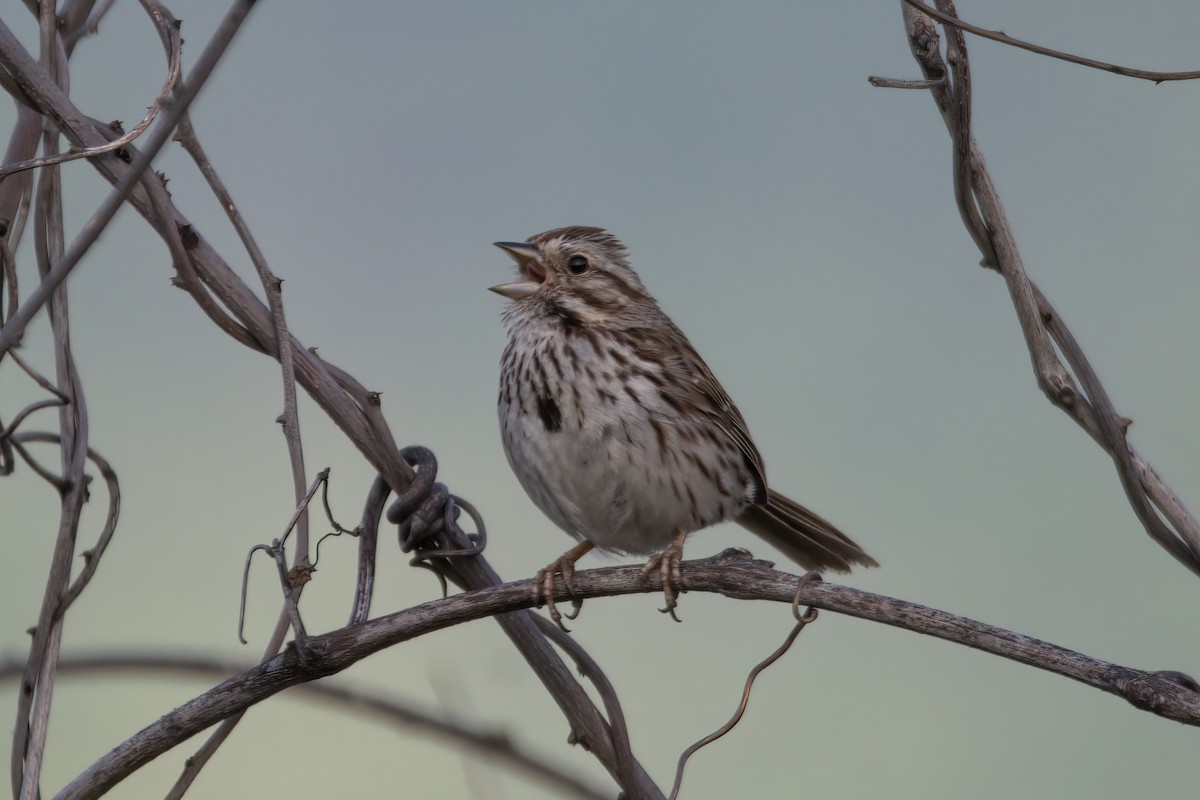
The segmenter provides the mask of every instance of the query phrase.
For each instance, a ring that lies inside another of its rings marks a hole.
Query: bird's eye
[[[589,265],[588,260],[582,256],[572,256],[567,263],[568,270],[575,275],[581,275],[587,272]]]

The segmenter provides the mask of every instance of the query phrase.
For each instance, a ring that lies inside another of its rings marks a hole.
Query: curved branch
[[[83,553],[85,560],[84,566],[59,603],[54,617],[56,621],[62,618],[70,607],[94,577],[103,556],[115,533],[120,510],[121,500],[119,482],[115,471],[109,462],[93,449],[89,447],[86,451],[87,458],[93,462],[104,480],[108,496],[108,503],[104,525],[95,545]],[[59,444],[62,438],[56,434],[44,432],[17,433],[13,438],[14,443],[21,445],[32,442]]]
[[[810,581],[801,587],[801,577],[773,570],[768,562],[754,560],[743,550],[728,550],[713,558],[681,564],[685,590],[715,592],[735,599],[776,601],[790,606],[799,594],[799,603],[940,638],[1064,676],[1125,699],[1138,708],[1178,722],[1200,726],[1200,685],[1180,672],[1151,672],[1115,665],[1031,637],[929,607],[826,582]],[[101,796],[128,775],[167,750],[221,720],[290,687],[340,672],[377,651],[456,624],[528,609],[533,603],[532,581],[528,580],[482,589],[426,603],[358,625],[306,640],[301,654],[294,646],[272,659],[226,681],[171,712],[113,749],[56,795],[57,800],[87,800]],[[639,565],[582,571],[574,576],[574,597],[589,598],[662,591],[659,574],[643,575]],[[570,599],[564,587],[557,587],[555,599],[564,602]]]
[[[55,385],[65,401],[58,409],[60,439],[58,443],[62,473],[58,532],[24,671],[10,753],[10,774],[15,798],[34,800],[38,797],[56,678],[56,667],[62,639],[61,599],[69,584],[83,506],[87,498],[85,470],[90,430],[86,398],[73,353],[67,288],[59,285],[46,295],[55,362]],[[32,202],[35,258],[43,282],[64,255],[65,245],[61,176],[57,167],[40,173]],[[58,30],[58,19],[52,6],[43,3],[38,12],[41,63],[56,87],[67,85],[66,55]],[[59,151],[59,134],[46,127],[42,135],[44,152],[51,156]],[[11,317],[0,331],[0,338],[13,321]],[[22,444],[13,440],[14,448]]]
[[[239,0],[232,7],[196,64],[191,81],[179,94],[154,131],[146,137],[144,150],[134,155],[128,169],[80,231],[70,247],[31,293],[15,314],[9,317],[0,332],[0,356],[15,345],[27,324],[46,302],[57,286],[62,283],[98,238],[117,211],[132,194],[143,172],[148,169],[151,162],[214,68],[253,5],[252,0]],[[33,76],[42,73],[7,27],[0,22],[0,64],[24,91],[25,96],[43,112],[51,102],[46,92],[48,86],[34,81]]]
[[[178,83],[181,75],[182,41],[176,28],[172,28],[174,34],[171,49],[170,61],[167,78],[159,94],[150,107],[143,119],[128,132],[109,142],[95,147],[79,149],[72,149],[62,153],[10,163],[0,166],[0,178],[23,171],[55,165],[116,151],[132,143],[144,133],[158,116]],[[15,95],[19,100],[21,95]]]
[[[570,655],[575,662],[581,675],[589,679],[602,699],[607,713],[617,760],[617,770],[620,777],[619,783],[623,786],[637,786],[636,761],[632,752],[627,725],[616,690],[599,665],[582,646],[557,623],[536,614],[533,618],[546,637]]]
[[[570,796],[593,800],[605,800],[610,794],[586,783],[514,743],[509,735],[501,732],[490,733],[447,718],[439,717],[397,700],[392,700],[361,690],[321,682],[301,685],[295,689],[301,695],[345,709],[360,719],[364,712],[400,729],[413,730],[439,738],[456,747],[463,747],[483,757],[508,766]],[[96,654],[59,659],[59,674],[113,673],[118,678],[130,678],[132,670],[157,672],[170,676],[193,676],[203,678],[219,678],[245,671],[249,666],[198,655],[131,653]],[[23,665],[16,662],[0,663],[0,681],[10,681],[20,677]]]
[[[982,253],[984,265],[996,269],[1006,281],[1039,386],[1049,401],[1073,419],[1112,457],[1130,505],[1148,535],[1187,568],[1200,576],[1200,524],[1148,463],[1130,445],[1126,437],[1127,420],[1118,414],[1084,353],[1059,314],[1026,273],[1000,198],[976,142],[970,133],[969,60],[952,0],[938,0],[938,20],[947,20],[948,36],[946,61],[941,56],[937,29],[918,2],[901,0],[910,48],[925,77],[931,81],[930,91],[954,143],[955,194],[963,221]],[[1059,351],[1066,357],[1070,370],[1061,362]]]

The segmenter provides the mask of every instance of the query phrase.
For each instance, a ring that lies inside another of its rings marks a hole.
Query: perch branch
[[[1200,687],[1190,677],[1175,671],[1145,671],[1116,665],[1002,628],[921,605],[817,580],[801,586],[802,577],[773,570],[768,562],[754,560],[744,551],[728,550],[712,558],[681,564],[684,589],[711,592],[742,600],[768,600],[791,606],[794,602],[943,639],[1066,677],[1125,699],[1135,707],[1184,724],[1200,726]],[[57,800],[85,800],[101,796],[136,769],[192,735],[289,687],[338,673],[377,651],[447,627],[491,616],[505,616],[533,605],[532,581],[524,580],[443,598],[304,641],[303,657],[292,647],[274,658],[232,678],[165,715],[112,750],[76,778],[56,796]],[[661,577],[654,573],[646,577],[637,565],[576,572],[574,594],[585,599],[661,591]],[[569,601],[565,587],[556,587],[556,601]]]

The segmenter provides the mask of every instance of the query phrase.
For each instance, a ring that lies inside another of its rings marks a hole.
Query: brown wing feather
[[[852,565],[875,566],[879,565],[851,539],[822,517],[767,487],[763,459],[751,438],[744,418],[704,361],[679,329],[664,316],[664,321],[673,328],[679,343],[670,353],[660,352],[656,355],[677,371],[679,379],[670,381],[667,388],[688,406],[708,415],[717,426],[736,445],[750,471],[755,487],[753,502],[736,521],[744,527],[767,541],[805,569],[849,572]]]
[[[689,407],[708,415],[715,424],[737,447],[750,471],[755,487],[752,502],[766,505],[768,493],[763,460],[752,440],[744,418],[713,373],[682,332],[664,314],[663,318],[678,338],[678,344],[671,353],[661,355],[678,374],[679,380],[672,380],[667,388]]]

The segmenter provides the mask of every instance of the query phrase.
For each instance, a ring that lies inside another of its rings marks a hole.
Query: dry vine
[[[476,755],[530,776],[565,796],[594,800],[608,798],[609,794],[552,765],[548,758],[528,752],[503,731],[480,730],[426,711],[407,703],[327,682],[318,682],[293,687],[295,697],[310,698],[343,710],[357,719],[374,718],[405,733],[412,732],[441,739],[451,746],[468,750]],[[81,676],[104,675],[117,679],[140,679],[147,674],[170,676],[187,676],[208,680],[221,680],[230,675],[247,671],[251,667],[202,655],[110,653],[65,657],[59,663],[59,675]],[[20,677],[23,663],[0,663],[0,681],[11,681]]]
[[[571,639],[527,611],[532,598],[528,582],[504,584],[481,555],[485,542],[482,521],[470,506],[436,482],[436,461],[427,450],[399,448],[374,395],[352,376],[320,358],[288,330],[279,282],[199,142],[186,110],[255,3],[237,0],[189,74],[183,74],[178,22],[158,0],[140,1],[167,54],[165,86],[143,121],[127,134],[80,112],[64,89],[74,45],[97,25],[112,2],[68,0],[58,10],[53,3],[30,4],[40,16],[39,56],[35,59],[0,20],[0,85],[22,105],[0,172],[0,292],[7,292],[0,331],[0,360],[10,359],[49,395],[0,425],[0,477],[24,463],[53,486],[61,498],[60,523],[43,601],[23,675],[9,772],[15,797],[38,798],[50,708],[59,667],[63,617],[94,574],[117,527],[120,494],[115,471],[91,446],[86,404],[71,348],[66,282],[120,207],[131,204],[163,239],[179,284],[215,324],[236,341],[280,362],[284,425],[297,503],[291,569],[284,562],[283,540],[267,549],[277,558],[284,595],[279,622],[260,664],[237,674],[165,716],[111,751],[54,796],[62,798],[97,798],[150,760],[205,728],[220,727],[188,764],[168,796],[180,798],[247,708],[283,690],[345,669],[375,652],[452,625],[492,616],[512,640],[570,721],[573,739],[592,751],[629,798],[663,797],[633,754],[618,698],[594,659]],[[1079,345],[1055,309],[1027,275],[972,131],[970,73],[964,31],[1079,64],[1155,81],[1195,78],[1197,73],[1148,73],[1053,51],[960,22],[951,0],[937,0],[936,9],[902,0],[906,32],[924,80],[872,79],[879,86],[928,89],[945,121],[953,143],[954,190],[962,217],[987,266],[1004,276],[1041,390],[1111,455],[1132,507],[1149,535],[1181,563],[1200,575],[1200,524],[1158,474],[1125,440],[1126,419],[1117,413]],[[718,592],[733,598],[800,603],[945,639],[1055,673],[1121,697],[1138,708],[1190,725],[1200,725],[1200,687],[1184,674],[1114,665],[1003,629],[912,603],[791,576],[733,551],[682,567],[688,590]],[[312,637],[304,629],[297,604],[310,569],[307,506],[326,474],[310,484],[304,464],[295,384],[311,395],[381,476],[364,503],[359,579],[349,626]],[[261,300],[174,205],[159,176],[147,171],[153,157],[173,134],[192,157],[227,213],[256,269],[266,301]],[[389,493],[400,497],[388,515],[415,561],[465,592],[369,620],[378,525]],[[64,242],[59,168],[83,157],[115,187],[72,243]],[[70,579],[89,482],[84,468],[90,460],[104,478],[109,500],[106,522],[74,583]],[[659,591],[656,577],[646,580],[636,566],[576,573],[576,592],[581,598]],[[55,364],[54,379],[42,376],[14,353],[30,321],[44,310],[50,315]],[[33,232],[40,281],[21,297],[12,255],[27,227]],[[595,706],[554,648],[563,648],[599,690],[605,713]],[[61,451],[59,473],[37,461],[26,445],[52,443]],[[40,410],[58,409],[58,433],[23,430]],[[548,777],[586,797],[597,792],[568,776]],[[457,526],[460,510],[475,522],[473,535]],[[537,763],[506,752],[536,773]],[[295,638],[281,653],[289,627]]]
[[[175,207],[157,176],[141,176],[150,156],[130,146],[117,153],[132,154],[132,165],[116,153],[101,152],[89,161],[117,188],[71,248],[52,268],[0,330],[0,358],[9,353],[27,325],[78,262],[122,200],[128,200],[165,240],[181,285],[219,327],[241,343],[280,360],[285,349],[295,356],[295,378],[354,442],[393,490],[403,495],[418,474],[403,458],[379,409],[378,398],[347,373],[322,360],[289,334],[278,338],[279,328],[266,307]],[[534,617],[512,615],[496,619],[547,687],[571,723],[574,739],[588,747],[619,781],[630,797],[662,797],[640,765],[629,766],[631,756],[614,748],[608,724],[537,627]],[[0,21],[0,66],[18,88],[18,99],[50,120],[75,148],[101,148],[115,137],[112,128],[83,114]],[[455,561],[452,578],[462,587],[479,588],[500,584],[499,578],[481,557]],[[24,740],[13,744],[13,783],[31,796],[37,792],[36,772],[30,774],[28,749]],[[148,135],[153,146],[163,143],[187,107],[178,97]],[[228,43],[253,2],[236,2],[223,27],[214,35],[214,43]],[[216,58],[201,60],[193,74],[186,76],[182,84],[193,94]],[[74,539],[61,543],[56,552],[65,569],[74,553]],[[200,763],[221,743],[219,734],[192,763]],[[195,775],[188,769],[173,792],[180,795]],[[453,550],[469,551],[475,546],[469,541],[447,542]],[[44,663],[41,657],[29,660],[32,666]],[[49,627],[38,625],[38,638]],[[27,681],[28,694],[32,694],[34,681]],[[444,547],[432,544],[435,553]]]
[[[753,560],[745,551],[729,550],[713,558],[683,563],[684,586],[690,591],[716,592],[733,599],[799,603],[940,638],[1055,673],[1118,696],[1138,708],[1188,725],[1200,725],[1200,685],[1178,671],[1146,671],[1109,663],[1040,640],[943,611],[826,582],[814,581],[802,585],[802,577],[773,570],[768,562]],[[217,686],[161,718],[108,753],[56,795],[57,800],[85,800],[99,796],[141,766],[192,735],[285,689],[342,671],[375,652],[446,627],[529,608],[533,604],[532,582],[525,580],[435,600],[297,643],[281,654]],[[643,578],[637,565],[580,572],[576,576],[576,596],[586,598],[661,591],[660,577]],[[568,600],[565,589],[561,588],[555,599]]]
[[[1002,205],[971,130],[971,78],[963,28],[976,28],[955,22],[957,15],[952,0],[938,0],[938,18],[947,24],[946,57],[941,56],[941,41],[934,23],[917,0],[901,0],[910,48],[926,79],[924,87],[930,90],[953,141],[954,192],[963,221],[983,256],[983,264],[1004,276],[1029,352],[1038,384],[1048,399],[1081,426],[1112,457],[1130,504],[1149,535],[1182,564],[1200,575],[1200,523],[1153,468],[1127,441],[1128,419],[1119,415],[1078,343],[1054,307],[1026,273]],[[1198,73],[1149,73],[1121,68],[1121,74],[1157,81],[1198,77]],[[1103,69],[1112,67],[1092,60],[1071,58],[1078,63]],[[1059,351],[1068,362],[1070,369],[1059,360]],[[1000,40],[1012,44],[1016,41],[1004,36]]]

